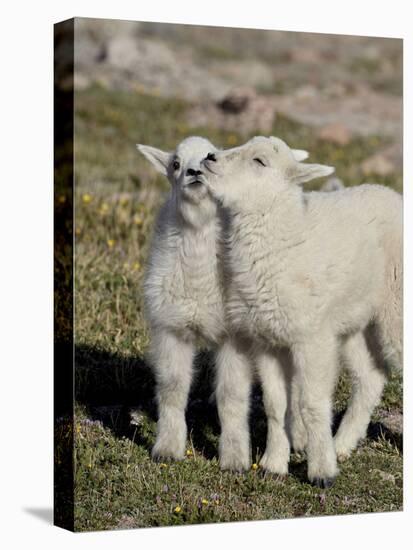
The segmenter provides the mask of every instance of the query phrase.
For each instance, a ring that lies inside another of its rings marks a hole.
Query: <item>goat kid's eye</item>
[[[264,162],[259,158],[254,158],[253,160],[259,164],[265,167],[266,166]]]
[[[180,163],[179,162],[175,160],[173,163],[173,168],[176,172],[180,167]]]

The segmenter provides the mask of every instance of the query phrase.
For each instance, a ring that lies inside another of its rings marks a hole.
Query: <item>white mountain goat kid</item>
[[[187,432],[185,417],[185,411],[192,378],[193,360],[197,344],[201,343],[209,347],[217,347],[224,341],[225,329],[222,290],[223,279],[217,252],[220,228],[216,205],[209,195],[200,177],[202,173],[200,161],[216,148],[207,140],[196,137],[186,138],[172,153],[144,145],[137,145],[140,151],[171,183],[171,191],[157,218],[154,234],[144,279],[144,294],[146,315],[151,331],[151,338],[149,354],[155,372],[158,409],[157,437],[152,453],[155,459],[165,458],[180,459],[184,457]]]
[[[379,401],[385,378],[381,365],[373,361],[384,358],[401,367],[402,361],[402,200],[399,194],[380,185],[364,185],[329,193],[304,193],[299,184],[333,173],[332,167],[297,162],[288,146],[278,138],[254,138],[243,146],[217,153],[202,162],[207,171],[205,181],[213,196],[230,211],[231,223],[227,262],[230,275],[226,309],[233,332],[246,335],[270,356],[280,345],[290,348],[296,372],[294,387],[304,425],[293,428],[293,445],[306,447],[308,462],[308,478],[315,484],[324,487],[331,485],[338,472],[336,453],[348,454],[365,434],[372,410]],[[349,407],[334,442],[331,433],[332,398],[340,350],[357,380]]]
[[[168,177],[172,190],[158,216],[145,275],[144,290],[146,316],[151,329],[150,358],[153,365],[157,384],[158,414],[157,437],[152,453],[155,459],[166,458],[181,459],[184,455],[187,432],[185,418],[185,412],[192,376],[192,363],[197,344],[216,350],[216,397],[221,426],[220,449],[220,464],[223,469],[242,470],[250,466],[250,451],[248,417],[250,391],[253,375],[253,370],[246,343],[230,338],[226,329],[223,304],[224,284],[221,238],[224,213],[210,196],[203,182],[203,169],[200,163],[208,153],[212,153],[217,150],[208,140],[198,137],[186,138],[172,154],[143,144],[137,147],[160,173]],[[281,392],[280,400],[284,399],[285,390],[283,378],[277,371],[278,365],[266,358],[261,362],[257,360],[264,387],[272,390],[268,396],[264,390],[264,402],[268,405],[269,425],[271,425],[274,392]],[[275,435],[280,428],[269,429],[267,450],[260,462],[268,470],[285,473],[279,465]],[[304,159],[308,153],[294,149],[296,159]]]

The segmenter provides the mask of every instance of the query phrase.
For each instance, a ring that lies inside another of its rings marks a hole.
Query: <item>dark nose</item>
[[[209,153],[206,158],[206,160],[210,160],[211,161],[216,162],[216,157],[214,153]]]
[[[189,168],[186,173],[186,175],[191,176],[198,176],[202,174],[202,171],[198,170],[195,170],[191,168]]]

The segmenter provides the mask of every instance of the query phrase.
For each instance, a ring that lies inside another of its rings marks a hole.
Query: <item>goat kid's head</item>
[[[216,151],[215,146],[206,139],[194,136],[185,139],[179,144],[174,152],[166,152],[150,146],[137,144],[137,148],[152,164],[158,172],[167,177],[171,184],[174,191],[178,198],[195,205],[200,203],[209,196],[204,180],[204,173],[205,169],[201,164],[202,160],[209,154]]]
[[[282,190],[291,189],[297,184],[301,184],[319,177],[326,176],[334,172],[334,168],[318,164],[311,164],[300,162],[308,158],[308,153],[302,150],[290,149],[287,144],[277,137],[264,137],[260,136],[253,138],[242,146],[210,154],[201,162],[205,172],[205,182],[213,197],[229,207],[235,201],[251,206],[271,200]]]

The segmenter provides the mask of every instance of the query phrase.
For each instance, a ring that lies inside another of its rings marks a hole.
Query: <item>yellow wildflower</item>
[[[174,512],[177,514],[181,513],[182,510],[181,505],[180,507],[179,505],[175,507]]]
[[[254,470],[257,470],[259,467],[257,463],[253,463],[251,467],[253,471]]]
[[[104,214],[108,212],[109,208],[109,205],[106,203],[102,203],[102,205],[100,207],[99,212],[100,214]]]
[[[137,214],[136,214],[133,219],[134,224],[140,227],[143,225],[143,219]]]
[[[227,138],[227,144],[229,145],[233,145],[237,144],[238,140],[236,135],[232,134],[230,134]]]
[[[141,264],[137,261],[133,263],[132,268],[135,271],[139,270],[141,268]]]
[[[208,505],[209,503],[210,502],[206,499],[204,497],[201,501],[202,504],[204,505]]]
[[[113,247],[115,244],[115,240],[113,239],[108,239],[107,242],[107,244],[109,248],[113,248]]]
[[[160,468],[163,469],[167,468],[167,464],[165,463],[160,463]]]
[[[186,456],[191,457],[189,456],[193,456],[193,451],[191,449],[187,449],[186,452]]]
[[[85,204],[89,204],[92,200],[93,199],[92,195],[88,193],[84,193],[82,197],[83,203]]]
[[[90,470],[92,468],[92,464],[93,463],[89,462],[88,467]]]
[[[79,433],[80,433],[81,429],[81,428],[80,424],[77,424],[76,428],[76,432]]]

